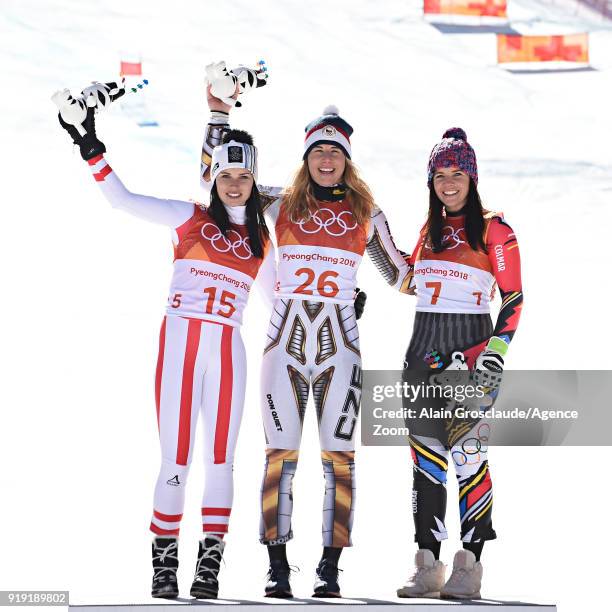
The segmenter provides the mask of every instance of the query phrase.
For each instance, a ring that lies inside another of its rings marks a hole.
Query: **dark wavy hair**
[[[257,187],[254,183],[251,193],[246,202],[246,224],[252,253],[255,257],[264,258],[264,243],[269,239],[269,232],[264,217],[261,198]],[[231,225],[228,213],[218,193],[215,182],[211,190],[208,212],[225,237]],[[253,145],[253,140],[251,135],[245,131],[239,130],[230,130],[223,136],[223,144],[232,141]]]
[[[465,226],[466,238],[471,248],[476,251],[481,250],[486,253],[488,252],[484,240],[485,221],[484,216],[485,212],[475,182],[470,178],[469,189],[465,206],[462,210],[466,215]],[[444,224],[443,212],[444,208],[442,201],[437,197],[433,184],[430,188],[429,203],[429,210],[427,224],[428,237],[434,253],[439,253],[446,248],[442,242],[442,228]]]

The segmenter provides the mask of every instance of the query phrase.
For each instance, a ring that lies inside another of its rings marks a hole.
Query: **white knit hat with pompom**
[[[324,108],[322,115],[307,125],[305,129],[306,135],[304,145],[304,152],[303,159],[305,159],[312,148],[318,144],[332,144],[337,146],[343,150],[347,158],[351,159],[351,150],[350,137],[354,131],[350,124],[340,117],[338,108],[334,105],[329,105]]]

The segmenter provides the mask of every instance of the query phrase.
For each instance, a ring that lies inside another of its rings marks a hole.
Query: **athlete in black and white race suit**
[[[355,218],[354,201],[364,200],[351,184],[356,173],[350,159],[351,126],[332,108],[307,126],[303,163],[292,189],[297,189],[300,179],[308,188],[310,206],[306,215],[297,218],[288,210],[287,195],[281,188],[257,186],[263,196],[268,198],[266,214],[276,236],[278,255],[276,294],[262,366],[261,403],[267,445],[265,473],[262,488],[261,542],[268,545],[271,562],[271,578],[266,589],[268,596],[291,596],[284,545],[291,539],[292,481],[297,464],[304,415],[311,386],[318,419],[321,455],[326,483],[323,517],[323,557],[318,569],[315,594],[321,596],[340,596],[337,581],[337,561],[343,547],[350,546],[354,507],[354,436],[360,403],[362,374],[358,331],[354,306],[357,269],[366,250],[387,282],[396,289],[407,293],[412,275],[411,267],[395,246],[384,214],[373,202],[366,185],[359,178],[360,191],[365,185],[368,207],[360,224]],[[208,180],[211,150],[229,127],[227,114],[213,110],[203,145],[201,175],[205,186]]]
[[[475,154],[463,130],[453,127],[431,153],[428,174],[430,193],[429,215],[410,260],[413,265],[417,302],[413,332],[405,359],[405,378],[415,382],[421,376],[426,380],[447,364],[453,351],[461,351],[475,383],[486,388],[492,379],[499,379],[504,363],[503,357],[517,328],[522,306],[520,258],[516,236],[501,214],[483,210],[477,190],[478,175]],[[476,417],[472,419],[436,419],[411,423],[410,441],[413,463],[413,513],[415,524],[415,540],[418,544],[415,575],[397,592],[400,597],[421,597],[439,593],[448,598],[479,598],[482,569],[479,559],[485,541],[496,537],[492,524],[492,486],[488,462],[489,423]],[[459,485],[459,505],[463,548],[455,557],[455,570],[445,584],[444,566],[439,559],[441,542],[448,537],[445,525],[446,485],[450,457],[453,462]],[[489,312],[497,284],[502,298],[501,308],[494,327]]]

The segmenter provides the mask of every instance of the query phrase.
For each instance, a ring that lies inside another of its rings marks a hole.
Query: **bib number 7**
[[[326,297],[334,297],[339,293],[339,288],[336,282],[330,279],[340,276],[336,271],[324,271],[317,277],[313,269],[304,267],[299,269],[295,273],[296,277],[305,276],[305,279],[300,286],[295,289],[295,293],[306,295],[315,295],[313,287],[316,280],[316,290],[317,294]]]
[[[436,305],[442,289],[442,282],[436,281],[426,282],[425,285],[428,289],[433,289],[431,297],[431,304]],[[476,298],[476,305],[481,305],[482,293],[478,291],[471,294]]]
[[[442,283],[440,282],[425,282],[425,286],[430,289],[434,289],[431,298],[431,304],[434,305],[436,304],[441,291]]]

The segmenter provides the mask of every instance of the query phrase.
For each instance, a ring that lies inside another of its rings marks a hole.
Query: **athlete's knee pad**
[[[154,509],[150,529],[158,535],[178,535],[185,501],[185,488],[190,466],[180,465],[172,461],[163,460],[156,484],[154,496]]]
[[[158,486],[162,481],[169,487],[168,491],[175,493],[179,491],[183,491],[187,481],[190,465],[182,465],[170,460],[163,459],[162,461],[158,478]]]
[[[354,451],[322,451],[321,456],[326,484],[325,491],[323,514],[323,546],[344,547],[352,545],[351,538],[356,490],[355,481]]]
[[[297,466],[299,450],[275,449],[268,448],[266,452],[266,458],[261,493],[260,541],[266,545],[283,544],[293,537],[291,527],[291,517],[293,504],[292,489],[292,482]]]

